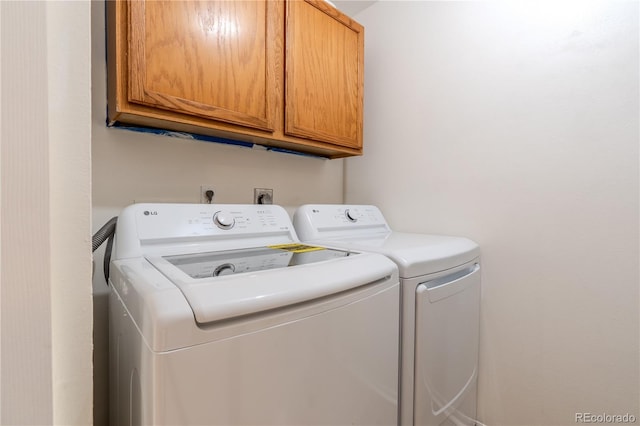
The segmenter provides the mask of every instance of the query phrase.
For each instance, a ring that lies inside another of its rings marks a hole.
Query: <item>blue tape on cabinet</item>
[[[212,136],[195,134],[183,132],[179,132],[140,126],[132,126],[118,122],[114,122],[110,127],[113,127],[126,130],[144,133],[148,133],[185,139],[219,143],[234,145],[250,148],[254,146],[254,143],[240,141],[224,138]]]
[[[239,141],[231,139],[219,137],[181,132],[167,130],[141,126],[133,126],[121,123],[117,121],[107,126],[136,132],[155,134],[165,136],[175,137],[183,139],[196,140],[208,142],[221,143],[249,148],[262,149],[270,151],[306,157],[325,159],[327,158],[324,157],[302,152],[295,151],[283,148],[260,145],[249,142]]]

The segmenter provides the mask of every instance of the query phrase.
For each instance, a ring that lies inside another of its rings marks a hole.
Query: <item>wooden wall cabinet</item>
[[[108,0],[107,5],[108,61],[108,120],[111,125],[117,123],[158,128],[220,137],[334,158],[362,154],[364,38],[363,27],[322,0],[180,1]]]

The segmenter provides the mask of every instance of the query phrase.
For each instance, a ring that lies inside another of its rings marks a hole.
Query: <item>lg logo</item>
[[[154,216],[158,215],[158,212],[156,211],[145,211],[142,213],[146,216]]]

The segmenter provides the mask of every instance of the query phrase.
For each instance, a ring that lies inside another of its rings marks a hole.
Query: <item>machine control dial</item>
[[[348,220],[352,222],[357,222],[358,219],[357,218],[355,214],[348,209],[345,210],[345,215]]]
[[[235,218],[228,213],[220,211],[214,214],[213,219],[214,224],[221,229],[225,230],[233,228],[235,224]]]

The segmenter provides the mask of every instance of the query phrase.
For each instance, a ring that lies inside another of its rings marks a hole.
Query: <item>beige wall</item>
[[[199,201],[200,184],[214,185],[216,195],[214,201],[218,203],[253,203],[253,187],[265,187],[274,189],[274,202],[286,207],[291,212],[297,205],[313,202],[342,203],[343,187],[343,160],[327,160],[205,142],[201,142],[134,132],[106,127],[106,70],[104,44],[104,3],[96,0],[92,5],[92,82],[93,86],[92,173],[93,225],[95,231],[112,216],[117,215],[122,208],[134,202],[180,202],[191,203]],[[106,418],[107,384],[108,375],[106,370],[107,334],[106,288],[102,272],[102,247],[96,254],[94,285],[96,352],[96,424],[103,424]]]
[[[366,27],[365,156],[346,161],[346,202],[379,204],[395,229],[468,236],[480,242],[484,258],[479,399],[479,419],[490,425],[573,425],[576,412],[619,414],[631,413],[639,419],[639,209],[638,2],[569,3],[563,2],[424,2],[380,1],[354,17]]]
[[[93,362],[92,345],[93,328],[92,315],[91,261],[89,235],[91,228],[91,146],[88,142],[91,137],[91,69],[90,54],[91,44],[88,35],[91,29],[90,16],[91,4],[85,1],[47,1],[47,25],[48,105],[50,188],[51,270],[53,380],[54,398],[53,403],[54,425],[85,425],[91,422],[93,405],[91,394]]]
[[[92,310],[89,239],[90,235],[90,154],[88,141],[90,137],[90,45],[87,37],[90,27],[90,4],[86,2],[0,2],[2,43],[1,48],[2,67],[1,216],[1,314],[0,423],[8,425],[60,424],[81,425],[91,424],[92,400]]]
[[[51,329],[41,325],[51,323],[50,228],[46,220],[50,206],[48,161],[49,157],[46,96],[47,89],[46,56],[46,8],[40,4],[1,3],[2,17],[2,122],[1,156],[2,160],[2,205],[1,216],[2,228],[1,289],[0,310],[2,319],[0,337],[2,346],[0,387],[1,391],[0,420],[2,424],[46,424],[52,421],[53,409]],[[30,203],[29,191],[40,192],[39,204]],[[23,23],[30,21],[36,30],[31,33]],[[31,267],[33,259],[38,262],[38,268]],[[35,407],[30,407],[31,400],[36,402]],[[14,226],[19,223],[26,226]]]

